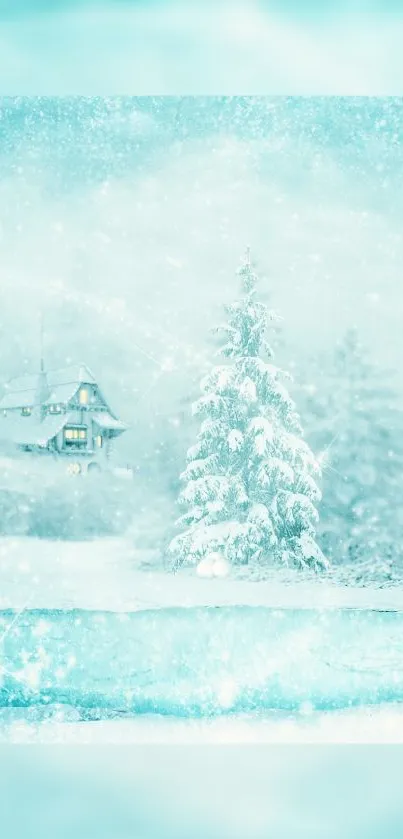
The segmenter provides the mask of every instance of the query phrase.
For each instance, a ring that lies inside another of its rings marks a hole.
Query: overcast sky
[[[221,305],[235,294],[234,272],[245,244],[250,244],[262,274],[262,293],[284,315],[285,357],[297,360],[302,377],[308,357],[332,346],[349,326],[356,324],[379,362],[401,369],[402,205],[402,99],[242,97],[241,93],[400,93],[403,86],[402,17],[396,4],[352,3],[331,4],[257,2],[188,4],[171,3],[20,3],[0,4],[0,89],[10,97],[0,104],[0,253],[2,324],[0,343],[0,372],[2,380],[37,364],[39,311],[45,314],[47,359],[51,366],[84,360],[100,376],[120,412],[136,416],[147,430],[156,417],[174,413],[213,354],[208,330],[221,316]],[[221,93],[220,98],[116,98],[112,94],[134,90],[138,93]],[[97,99],[74,98],[58,100],[43,94],[99,94]]]
[[[205,0],[201,3],[176,0],[28,0],[0,0],[0,91],[6,94],[54,94],[171,93],[384,94],[400,94],[403,86],[403,65],[401,48],[403,28],[403,10],[400,0],[255,0]]]
[[[69,361],[86,361],[114,391],[120,407],[127,402],[130,413],[135,395],[153,385],[147,404],[154,410],[172,410],[188,388],[184,367],[194,375],[213,358],[209,330],[221,317],[221,306],[237,292],[234,273],[245,244],[250,244],[262,275],[261,292],[282,313],[288,354],[300,359],[301,367],[309,354],[331,347],[349,325],[357,324],[378,360],[398,367],[401,363],[402,205],[402,100],[226,98],[194,99],[112,99],[91,100],[14,99],[1,104],[0,207],[0,253],[2,324],[0,365],[2,379],[37,364],[39,311],[45,314],[48,363],[53,366]]]

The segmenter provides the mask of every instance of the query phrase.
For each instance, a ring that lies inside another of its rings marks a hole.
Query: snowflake
[[[51,624],[43,619],[40,619],[36,625],[32,630],[32,635],[36,637],[41,637],[45,636],[49,632],[51,628]]]
[[[235,680],[231,677],[227,677],[220,682],[218,686],[217,693],[217,701],[219,705],[223,708],[231,708],[234,704],[235,701],[238,694],[238,686]]]
[[[56,669],[55,674],[56,677],[58,681],[62,681],[65,678],[66,674],[66,670],[60,667]]]
[[[175,365],[174,361],[171,357],[167,357],[162,361],[161,366],[161,371],[166,372],[171,372],[175,369]]]
[[[43,668],[41,663],[37,662],[29,664],[16,674],[19,680],[24,683],[33,690],[37,690],[39,686],[40,682],[41,672]]]
[[[317,461],[320,466],[323,467],[327,466],[330,461],[330,457],[329,450],[325,449],[317,455]]]
[[[21,661],[22,665],[27,666],[30,660],[31,656],[31,655],[28,651],[24,650],[22,650],[20,656]]]
[[[181,269],[183,267],[183,263],[180,259],[174,258],[168,255],[166,257],[166,262],[171,266],[175,268]]]
[[[376,292],[369,292],[371,293],[367,293],[366,298],[369,303],[373,305],[375,305],[379,303],[380,299],[380,294]]]

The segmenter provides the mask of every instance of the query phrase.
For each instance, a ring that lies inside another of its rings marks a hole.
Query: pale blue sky
[[[256,0],[222,0],[186,3],[176,0],[101,2],[97,0],[54,2],[42,0],[38,3],[21,0],[6,4],[0,0],[0,92],[4,94],[53,94],[172,93],[383,94],[400,94],[403,90],[403,9],[400,1],[342,0],[338,3],[315,0],[305,3],[294,0],[263,2]]]

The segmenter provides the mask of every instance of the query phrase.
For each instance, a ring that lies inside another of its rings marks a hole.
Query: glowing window
[[[82,427],[73,427],[71,426],[64,429],[64,439],[67,444],[72,445],[74,444],[81,445],[86,442],[87,438],[87,429]]]
[[[96,440],[96,444],[98,448],[101,448],[103,443],[103,439],[101,435],[97,435]]]
[[[30,416],[31,414],[31,408],[27,407],[23,407],[21,411],[22,416]]]
[[[87,388],[81,388],[79,392],[79,401],[80,405],[88,405],[89,399],[89,393]]]

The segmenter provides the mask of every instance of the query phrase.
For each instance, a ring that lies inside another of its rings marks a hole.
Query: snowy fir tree
[[[323,501],[320,507],[320,543],[333,564],[354,564],[357,578],[390,579],[401,572],[398,567],[403,537],[403,505],[398,503],[403,493],[403,414],[387,373],[369,360],[368,354],[361,345],[356,330],[352,329],[347,332],[330,358],[322,357],[317,376],[319,388],[312,387],[306,391],[303,415],[309,441],[319,453],[318,458],[323,469]]]
[[[226,563],[275,562],[302,568],[324,569],[329,564],[315,541],[315,528],[318,518],[316,506],[322,496],[316,482],[320,469],[302,434],[299,418],[292,400],[283,382],[288,376],[272,363],[272,351],[265,338],[268,323],[278,320],[265,304],[256,300],[256,275],[251,264],[249,249],[238,272],[242,286],[241,298],[227,307],[228,322],[216,330],[225,336],[219,351],[225,362],[214,367],[201,383],[202,394],[193,407],[193,413],[202,420],[197,442],[188,452],[186,469],[181,476],[183,488],[178,499],[185,512],[177,523],[180,532],[170,543],[169,552],[175,566],[185,563],[197,563],[213,555],[223,557]]]

